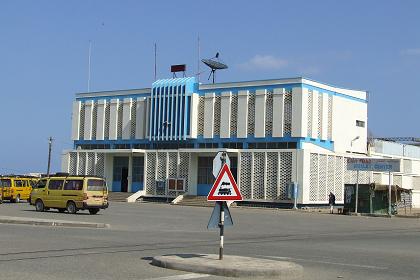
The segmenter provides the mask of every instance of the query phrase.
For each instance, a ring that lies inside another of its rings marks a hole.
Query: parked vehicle
[[[36,184],[37,178],[17,175],[10,175],[6,176],[0,176],[0,189],[2,200],[9,200],[10,202],[14,202],[18,203],[22,200],[28,200],[33,186]]]
[[[32,191],[30,199],[30,204],[35,206],[36,211],[40,212],[51,209],[56,209],[61,213],[66,212],[73,214],[80,210],[88,210],[90,214],[97,214],[100,209],[106,209],[108,206],[108,192],[105,181],[103,178],[92,176],[69,175],[67,174],[59,173],[49,177],[41,178]]]

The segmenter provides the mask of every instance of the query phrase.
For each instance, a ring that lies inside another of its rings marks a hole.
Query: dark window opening
[[[356,120],[356,126],[361,127],[365,127],[365,122],[360,120]]]
[[[48,187],[49,190],[61,190],[64,182],[64,180],[50,180]]]
[[[132,181],[135,182],[143,182],[144,178],[144,157],[133,157],[133,164],[132,177]]]

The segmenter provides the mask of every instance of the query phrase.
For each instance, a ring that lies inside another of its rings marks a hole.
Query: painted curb
[[[252,258],[239,256],[225,256],[223,261],[218,261],[218,255],[196,254],[175,254],[173,255],[156,256],[152,260],[152,265],[166,268],[198,273],[229,277],[253,278],[295,280],[299,280],[303,279],[303,267],[293,262],[273,260]]]
[[[54,220],[40,219],[36,219],[16,217],[0,217],[0,224],[7,224],[30,225],[39,226],[62,227],[68,227],[91,228],[110,228],[110,224],[100,223],[77,222],[71,221]]]

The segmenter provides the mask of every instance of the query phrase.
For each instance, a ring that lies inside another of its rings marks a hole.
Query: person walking
[[[335,195],[331,192],[330,191],[329,197],[330,213],[331,214],[333,214],[333,211],[335,203]]]

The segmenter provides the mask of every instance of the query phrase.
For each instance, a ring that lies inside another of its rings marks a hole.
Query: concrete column
[[[139,97],[141,98],[137,98],[137,103],[136,108],[132,108],[136,110],[136,133],[135,138],[138,139],[143,139],[147,136],[145,135],[147,120],[146,116],[147,104],[146,97]]]
[[[243,90],[238,92],[238,107],[237,128],[237,137],[240,138],[247,138],[247,133],[248,113],[248,91]]]
[[[94,102],[91,100],[85,102],[85,107],[84,126],[84,140],[92,140],[92,128],[93,114],[93,110]]]
[[[328,138],[328,94],[324,93],[323,95],[322,104],[322,112],[321,123],[322,123],[321,138],[323,140],[327,140]]]
[[[61,171],[64,172],[68,173],[69,172],[70,158],[70,153],[69,151],[65,151],[61,156]]]
[[[132,99],[130,98],[124,98],[123,103],[123,108],[122,127],[122,139],[130,139],[131,137],[131,110],[133,110],[136,108],[132,109],[131,106],[132,108]]]
[[[73,102],[72,117],[72,140],[79,140],[79,134],[80,118],[81,102],[79,101],[75,101]]]
[[[231,93],[230,91],[228,92],[223,92],[221,95],[221,110],[220,131],[220,138],[230,138],[230,126],[231,118],[230,120],[231,114]]]
[[[108,105],[106,100],[99,100],[97,106],[98,106],[97,111],[97,123],[96,140],[104,140],[105,124],[105,118],[106,106]]]
[[[312,133],[311,137],[316,139],[317,137],[318,139],[318,108],[319,92],[315,90],[313,90],[312,97],[313,95],[312,112]]]
[[[265,137],[265,129],[266,107],[266,94],[267,90],[257,90],[256,92],[255,105],[255,127],[254,129],[255,133],[255,137],[257,137],[261,138]]]
[[[283,88],[276,88],[278,89],[274,89],[273,96],[273,127],[272,136],[275,137],[283,137],[284,131],[283,132],[284,126],[284,97],[285,89]]]
[[[195,93],[194,92],[191,96],[191,103],[190,122],[190,137],[193,138],[197,138],[198,128],[198,115],[199,99],[199,95]],[[169,135],[171,134],[170,132]]]
[[[307,137],[307,114],[308,92],[308,88],[297,87],[292,89],[292,126],[291,137]]]
[[[213,93],[206,93],[205,95],[204,108],[204,121],[205,119],[204,126],[204,138],[213,138],[214,134],[214,112],[215,98],[215,94]]]
[[[112,140],[117,140],[118,124],[118,114],[119,100],[117,99],[112,99],[110,105],[110,116],[109,135],[109,139]]]

